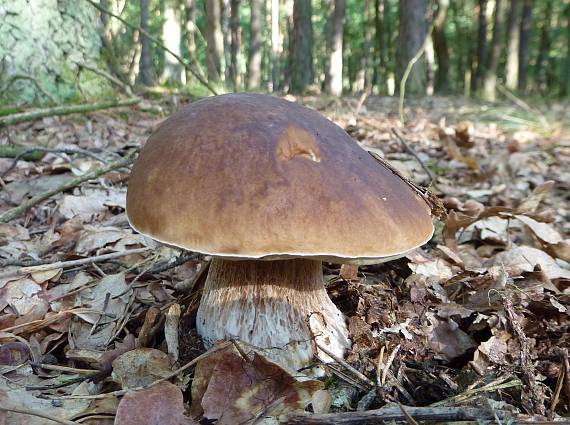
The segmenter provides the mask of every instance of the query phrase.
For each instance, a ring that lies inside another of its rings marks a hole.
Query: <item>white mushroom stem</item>
[[[207,347],[211,346],[215,341],[233,338],[239,339],[262,349],[269,360],[291,369],[297,370],[312,364],[316,356],[326,362],[331,358],[316,348],[316,344],[324,347],[338,357],[343,357],[345,351],[350,345],[344,316],[329,298],[324,287],[321,261],[302,259],[263,261],[255,260],[237,261],[213,258],[197,315],[197,329]]]

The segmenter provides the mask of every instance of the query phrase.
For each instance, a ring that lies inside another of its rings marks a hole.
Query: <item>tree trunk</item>
[[[527,76],[529,52],[529,48],[532,24],[532,18],[533,0],[524,0],[520,25],[519,57],[518,90],[524,93],[526,91],[527,83]]]
[[[196,0],[185,0],[186,26],[186,39],[189,56],[191,60],[196,61]]]
[[[206,22],[205,31],[207,47],[206,51],[206,55],[208,79],[211,81],[219,81],[221,76],[221,54],[223,47],[223,39],[221,31],[220,18],[221,17],[219,0],[204,0]]]
[[[366,91],[371,87],[372,81],[370,74],[370,61],[374,62],[374,58],[370,56],[371,48],[371,43],[372,39],[371,30],[371,24],[372,26],[370,11],[370,0],[365,0],[364,5],[364,26],[363,30],[364,34],[364,53],[363,57],[362,66],[364,74],[364,87]]]
[[[551,46],[551,40],[550,36],[552,11],[553,7],[552,0],[545,0],[544,14],[542,17],[542,26],[540,36],[538,56],[536,61],[535,76],[536,81],[541,92],[546,92],[548,88],[549,78],[550,72],[548,64],[548,56]]]
[[[293,11],[292,45],[291,82],[290,90],[294,93],[303,93],[313,81],[313,53],[312,55],[313,45],[312,10],[311,0],[294,0]]]
[[[273,93],[279,89],[279,66],[280,44],[279,14],[279,0],[271,0],[271,54],[272,88]]]
[[[374,62],[373,75],[373,85],[378,87],[379,92],[383,92],[383,88],[381,87],[381,81],[385,81],[386,77],[386,73],[384,59],[384,43],[382,19],[384,12],[384,4],[383,0],[375,0],[374,26],[375,28]]]
[[[506,83],[506,87],[512,90],[516,89],[518,85],[519,57],[520,25],[520,10],[521,0],[510,0],[509,9],[507,20],[507,57],[505,69]]]
[[[562,74],[563,95],[570,98],[570,2],[566,8],[566,35],[567,39],[566,43],[567,49],[564,68]]]
[[[162,34],[164,45],[179,56],[181,56],[181,26],[180,17],[176,9],[177,2],[174,0],[168,0],[165,5],[163,30]],[[169,53],[164,51],[164,68],[162,76],[162,80],[173,84],[181,84],[185,79],[184,69],[180,62]]]
[[[143,33],[140,37],[141,43],[141,52],[139,66],[139,72],[140,82],[147,87],[153,85],[152,71],[151,42]],[[149,0],[140,0],[140,25],[143,30],[147,32],[149,31],[148,23],[149,13]]]
[[[495,0],[495,5],[493,25],[491,47],[486,64],[482,92],[482,98],[489,101],[496,101],[496,92],[497,72],[502,46],[501,39],[502,41],[503,11],[503,0]]]
[[[444,92],[448,91],[450,78],[449,73],[449,54],[446,35],[445,34],[445,23],[450,0],[438,0],[438,10],[434,20],[433,41],[436,59],[438,64],[435,80],[435,84],[437,92]]]
[[[345,0],[334,0],[334,10],[331,16],[332,21],[330,25],[331,26],[330,37],[330,52],[328,72],[329,77],[326,81],[327,83],[325,88],[326,92],[339,97],[342,93],[343,45],[343,34],[345,11]]]
[[[239,4],[240,0],[231,0],[230,6],[231,8],[230,20],[231,40],[231,53],[230,80],[233,84],[234,91],[238,91],[238,89],[242,84],[239,70],[238,55],[241,45],[241,40],[239,28]]]
[[[261,35],[262,17],[262,0],[250,0],[251,13],[250,18],[250,40],[248,62],[248,80],[247,85],[248,89],[252,89],[259,88],[261,84],[261,67],[262,51],[261,47],[262,39]]]
[[[399,3],[399,25],[398,46],[396,58],[397,84],[399,85],[402,77],[410,59],[415,56],[422,46],[426,37],[427,29],[427,0],[401,0]],[[425,58],[421,57],[415,64],[408,78],[406,92],[411,94],[424,95],[426,91],[426,67]]]
[[[220,0],[221,16],[221,26],[223,43],[224,73],[224,81],[228,82],[233,88],[234,84],[232,79],[231,62],[231,34],[229,26],[230,16],[230,0]]]
[[[477,37],[477,63],[475,72],[472,81],[472,91],[476,92],[480,90],[485,71],[485,64],[487,56],[487,16],[486,12],[487,6],[487,0],[479,0],[478,7],[478,11],[479,21]]]

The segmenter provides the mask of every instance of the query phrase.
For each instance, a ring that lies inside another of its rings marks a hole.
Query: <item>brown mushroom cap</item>
[[[269,258],[306,257],[341,262],[379,262],[399,256],[429,240],[434,230],[429,207],[402,179],[380,164],[350,138],[344,130],[312,109],[274,97],[255,94],[229,94],[209,98],[190,104],[165,121],[148,140],[132,170],[127,195],[127,212],[130,223],[137,230],[159,241],[202,253],[235,258]]]

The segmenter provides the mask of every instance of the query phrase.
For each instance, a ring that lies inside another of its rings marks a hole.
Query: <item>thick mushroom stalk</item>
[[[321,261],[299,259],[268,261],[251,260],[241,261],[231,261],[216,257],[212,261],[197,316],[197,329],[207,347],[219,340],[237,338],[261,349],[270,360],[296,371],[313,363],[315,356],[326,362],[332,359],[316,348],[317,343],[341,358],[350,344],[344,316],[329,298],[324,287]]]

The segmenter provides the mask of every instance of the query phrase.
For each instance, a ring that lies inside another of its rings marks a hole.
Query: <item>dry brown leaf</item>
[[[432,325],[425,328],[424,333],[427,339],[429,345],[436,353],[440,355],[448,361],[463,355],[469,350],[477,346],[472,337],[459,328],[459,325],[452,319],[446,320],[438,318],[432,313],[427,313],[427,316]]]
[[[532,247],[524,246],[520,246],[506,251],[500,252],[484,264],[488,267],[503,267],[510,276],[519,276],[524,273],[533,272],[537,264],[550,280],[558,279],[570,279],[570,270],[566,270],[560,267],[553,258],[543,251]]]
[[[113,379],[117,382],[124,388],[132,388],[147,385],[161,378],[168,376],[172,371],[172,359],[165,353],[159,350],[151,348],[138,348],[127,352],[117,357],[112,363],[113,370],[112,375]]]
[[[205,418],[218,420],[217,424],[245,424],[264,416],[278,417],[289,412],[301,410],[311,401],[312,394],[323,386],[321,382],[312,380],[298,381],[286,371],[275,364],[270,362],[255,352],[252,362],[233,352],[229,351],[222,355],[215,366],[207,389],[203,396],[202,403]]]
[[[158,384],[143,390],[127,392],[119,404],[115,418],[115,425],[196,425],[199,423],[184,415],[184,406],[182,393],[177,386],[168,382],[162,382]]]

